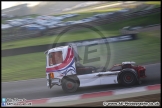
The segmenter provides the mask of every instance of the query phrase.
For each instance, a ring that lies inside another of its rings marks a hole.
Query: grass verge
[[[75,21],[80,20],[85,18],[90,17],[97,14],[104,13],[114,12],[120,10],[124,8],[112,8],[110,9],[103,9],[91,11],[87,11],[86,13],[86,11],[82,12],[80,12],[78,16],[64,19],[63,21],[65,22],[68,21]],[[75,13],[77,13],[76,11]]]
[[[149,1],[145,2],[146,4],[157,5],[161,5],[161,1]]]

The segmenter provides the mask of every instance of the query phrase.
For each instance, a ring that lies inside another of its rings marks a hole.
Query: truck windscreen
[[[51,66],[56,65],[63,62],[62,51],[56,51],[58,52],[53,52],[49,53],[49,65]]]

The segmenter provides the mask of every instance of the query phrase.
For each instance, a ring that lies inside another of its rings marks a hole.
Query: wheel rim
[[[129,83],[133,82],[134,78],[132,74],[125,74],[124,77],[125,78],[123,78],[125,83]]]
[[[72,89],[74,86],[75,85],[71,82],[69,80],[66,84],[66,86],[68,89]]]
[[[131,76],[127,75],[126,78],[127,80],[131,80]]]

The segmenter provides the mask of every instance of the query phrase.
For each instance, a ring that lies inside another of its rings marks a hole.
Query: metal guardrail
[[[154,13],[158,13],[161,12],[161,7],[157,8],[155,8],[153,9],[140,11],[126,14],[121,14],[117,13],[110,17],[109,16],[102,18],[101,18],[98,20],[86,23],[86,24],[95,26],[105,24],[105,23],[107,24],[118,21],[119,20],[121,21],[127,19],[134,18],[138,17],[143,16]],[[37,37],[49,35],[53,35],[58,34],[63,30],[66,28],[73,26],[74,26],[76,25],[72,25],[68,26],[60,27],[48,30],[44,32],[38,32],[26,34],[22,33],[24,34],[19,34],[18,31],[15,31],[11,33],[15,35],[13,36],[7,36],[6,34],[5,38],[2,33],[2,42],[6,42],[10,41],[23,39]],[[75,28],[75,30],[79,30],[81,28]]]

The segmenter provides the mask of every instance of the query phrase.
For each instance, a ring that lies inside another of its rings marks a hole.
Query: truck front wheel
[[[79,86],[79,83],[78,85],[77,81],[69,79],[63,79],[62,83],[62,87],[63,91],[67,93],[71,93],[77,91],[77,90]]]

